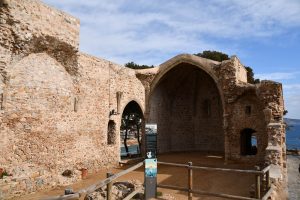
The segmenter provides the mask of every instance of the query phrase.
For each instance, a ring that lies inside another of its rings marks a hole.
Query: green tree
[[[224,53],[216,51],[213,51],[207,50],[200,53],[194,54],[197,56],[213,60],[220,62],[225,61],[223,60],[228,60],[230,59],[228,55]],[[259,79],[255,79],[254,76],[253,69],[251,67],[247,66],[245,66],[245,67],[247,71],[247,79],[248,83],[253,83],[251,84],[259,83],[260,81]]]
[[[121,130],[123,130],[125,131],[124,142],[124,146],[127,154],[129,153],[128,144],[127,146],[128,135],[128,131],[130,130],[134,130],[136,131],[136,135],[135,136],[137,139],[139,147],[141,150],[140,131],[142,123],[142,118],[139,112],[127,112],[129,113],[124,113],[122,117]]]
[[[128,156],[129,151],[127,143],[129,130],[130,131],[134,131],[135,135],[135,137],[137,140],[139,148],[140,151],[141,149],[141,131],[143,118],[143,114],[142,111],[139,106],[136,102],[133,101],[128,103],[123,112],[121,122],[121,131],[124,131],[125,133],[123,140],[124,146],[127,154]]]
[[[145,69],[152,68],[155,66],[151,65],[152,66],[144,65],[139,65],[133,62],[129,62],[127,63],[123,66],[133,69]]]
[[[249,83],[256,84],[254,83],[259,83],[260,81],[260,79],[255,79],[254,77],[254,73],[252,68],[248,66],[245,66],[245,67],[247,71],[247,82]]]
[[[194,54],[197,56],[213,60],[221,62],[225,60],[229,60],[229,56],[226,54],[221,52],[215,51],[205,50],[207,51],[204,51],[201,53]]]

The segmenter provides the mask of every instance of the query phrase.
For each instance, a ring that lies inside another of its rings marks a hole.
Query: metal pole
[[[192,200],[192,195],[193,197],[192,191],[191,193],[193,186],[193,172],[191,166],[192,166],[192,162],[188,162],[188,200]]]
[[[112,200],[112,191],[113,181],[112,181],[108,183],[107,186],[107,200]],[[114,175],[111,173],[107,173],[107,178],[111,177],[112,176]]]

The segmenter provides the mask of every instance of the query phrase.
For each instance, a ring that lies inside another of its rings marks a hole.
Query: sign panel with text
[[[146,156],[148,159],[152,158],[156,158],[157,154],[157,124],[146,124],[145,130],[146,148]]]
[[[156,160],[157,154],[157,124],[146,124],[145,131],[146,152],[145,167],[145,198],[146,200],[151,199],[156,197],[157,187],[157,158]]]

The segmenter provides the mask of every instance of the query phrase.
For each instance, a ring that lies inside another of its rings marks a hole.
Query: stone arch
[[[215,74],[214,70],[213,69],[214,66],[220,64],[220,62],[215,61],[188,54],[180,54],[160,65],[159,71],[151,83],[150,87],[150,91],[148,96],[149,97],[153,94],[152,93],[155,89],[163,77],[172,69],[182,63],[186,63],[192,65],[193,65],[206,72],[214,81],[218,89],[222,103],[223,113],[225,113],[225,107],[223,91],[220,82],[219,84],[219,79]],[[147,102],[147,105],[149,105],[149,99],[148,97]]]
[[[132,154],[137,154],[142,153],[142,141],[144,129],[144,115],[143,108],[139,102],[135,100],[130,100],[122,109],[121,117],[120,122],[120,132],[121,136],[120,137],[122,142],[120,147],[121,149],[121,157],[124,156],[129,156]],[[134,130],[134,136],[136,139],[135,143],[131,146],[135,146],[131,148],[130,147],[127,143],[126,143],[129,136],[130,138],[130,130]],[[136,121],[136,119],[141,119],[141,121]],[[132,151],[133,149],[137,151]],[[122,133],[123,130],[123,135]],[[128,152],[129,154],[126,153]]]
[[[225,150],[225,136],[223,126],[223,115],[224,111],[223,95],[217,77],[214,73],[213,68],[219,62],[216,62],[190,55],[180,55],[172,59],[161,65],[158,73],[154,79],[150,87],[150,92],[147,101],[147,123],[158,123],[158,149],[159,153],[174,151],[200,151],[211,152],[215,151],[224,154]],[[203,108],[204,105],[208,105],[212,108]]]
[[[145,107],[143,103],[139,100],[136,98],[131,98],[128,100],[124,103],[123,102],[120,110],[123,112],[119,112],[122,114],[124,111],[124,110],[129,103],[131,102],[135,102],[139,107],[144,117],[145,109]],[[121,116],[122,118],[122,115]]]

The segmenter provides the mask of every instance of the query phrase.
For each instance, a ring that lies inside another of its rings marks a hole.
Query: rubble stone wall
[[[125,107],[128,102],[134,100],[141,104],[145,98],[143,86],[135,76],[134,70],[124,68],[108,61],[81,54],[78,59],[79,69],[77,76],[71,76],[59,62],[45,53],[31,54],[8,67],[9,80],[5,86],[6,90],[3,114],[1,121],[1,138],[3,138],[0,148],[0,165],[14,175],[6,178],[1,189],[2,194],[18,195],[57,185],[66,185],[80,179],[80,169],[87,168],[91,172],[103,167],[113,166],[117,165],[120,157],[119,143],[120,139],[119,132],[121,114],[110,116],[110,111],[117,108],[116,91],[122,92],[121,106]],[[116,122],[116,142],[112,145],[107,145],[108,123],[110,119]],[[63,171],[69,169],[75,173],[73,178],[66,178],[61,175]]]
[[[39,37],[40,36],[45,36],[54,37],[59,40],[66,43],[75,48],[78,48],[79,44],[79,20],[68,14],[59,10],[53,8],[45,4],[38,0],[29,0],[25,1],[15,0],[8,0],[7,9],[8,7],[9,12],[12,17],[15,28],[17,34],[21,40],[26,40],[26,38],[30,39],[31,36]]]
[[[232,111],[231,115],[230,124],[233,124],[229,128],[228,134],[229,146],[228,144],[231,159],[235,159],[242,160],[246,162],[251,162],[259,164],[260,163],[264,163],[265,151],[267,144],[266,124],[264,120],[264,115],[263,110],[256,93],[252,91],[248,92],[246,91],[243,95],[238,98],[232,106]],[[254,136],[256,136],[257,142],[257,155],[241,155],[241,132],[246,129],[251,129],[255,131]],[[247,106],[250,110],[250,114],[246,112]]]

